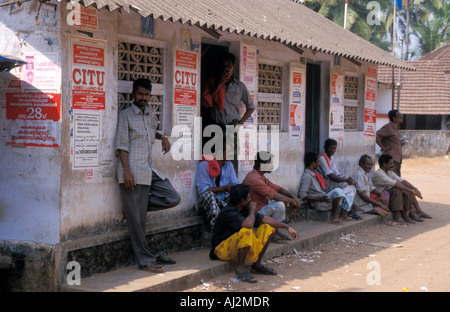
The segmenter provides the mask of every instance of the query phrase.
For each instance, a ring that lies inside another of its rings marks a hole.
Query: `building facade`
[[[72,261],[79,263],[84,276],[133,263],[116,174],[117,158],[114,145],[119,110],[130,103],[132,80],[145,76],[152,81],[153,89],[150,104],[159,121],[158,132],[171,136],[172,154],[162,155],[159,140],[154,144],[153,160],[156,167],[168,177],[183,199],[175,208],[148,212],[148,237],[153,248],[170,252],[199,246],[202,242],[202,219],[195,211],[197,196],[194,179],[199,157],[198,145],[201,139],[201,87],[208,69],[220,51],[231,51],[237,58],[235,76],[246,84],[258,109],[244,125],[243,149],[248,158],[237,161],[238,178],[241,182],[253,166],[252,156],[257,150],[269,149],[275,156],[276,169],[268,176],[271,180],[294,193],[298,192],[301,175],[304,169],[303,158],[307,151],[321,152],[326,139],[333,136],[339,143],[336,159],[341,171],[348,174],[355,170],[361,154],[375,155],[377,64],[403,67],[400,62],[297,3],[281,0],[263,2],[267,7],[253,10],[253,19],[271,24],[264,26],[240,18],[259,6],[259,1],[229,3],[241,9],[232,12],[223,7],[221,14],[204,6],[218,7],[218,1],[171,5],[171,11],[160,13],[164,6],[152,5],[136,0],[117,7],[118,1],[46,2],[38,7],[31,2],[0,7],[0,52],[22,58],[28,64],[0,74],[0,105],[1,111],[0,180],[2,187],[0,203],[0,273],[4,276],[2,288],[25,290],[57,290],[66,280]],[[283,30],[301,35],[310,27],[318,34],[305,39],[282,39]],[[294,11],[312,23],[295,21]],[[199,20],[216,17],[215,26]],[[360,52],[350,53],[351,40]],[[362,48],[376,50],[368,57]],[[233,28],[224,25],[228,17]],[[262,33],[252,32],[252,27],[260,29]],[[266,29],[273,29],[273,34],[265,34]],[[258,131],[263,125],[268,131]],[[334,30],[338,37],[329,36]],[[342,49],[332,50],[333,45]]]

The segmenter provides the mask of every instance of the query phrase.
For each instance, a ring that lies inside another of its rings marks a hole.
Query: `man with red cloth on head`
[[[216,219],[220,211],[229,204],[230,187],[239,183],[232,163],[226,159],[226,149],[224,148],[216,152],[217,158],[211,155],[203,155],[202,160],[197,167],[196,178],[196,184],[198,195],[198,205],[197,209],[198,213],[207,217],[212,231]]]

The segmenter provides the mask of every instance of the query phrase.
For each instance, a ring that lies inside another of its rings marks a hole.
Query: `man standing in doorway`
[[[119,154],[118,171],[118,178],[126,217],[133,249],[139,268],[151,272],[157,273],[164,272],[164,268],[159,264],[175,264],[173,260],[162,256],[157,257],[150,251],[145,234],[145,228],[149,203],[161,203],[160,208],[166,208],[176,206],[180,201],[180,197],[171,185],[169,180],[154,168],[152,158],[152,146],[155,138],[162,141],[162,150],[165,155],[170,149],[170,143],[167,137],[156,132],[158,121],[148,105],[150,99],[152,86],[149,80],[142,78],[134,81],[132,94],[134,102],[131,106],[122,110],[119,114],[118,126],[116,140],[116,150]]]
[[[220,126],[222,130],[223,136],[226,140],[226,143],[233,147],[232,152],[236,158],[233,161],[234,166],[237,167],[236,159],[239,154],[239,132],[237,127],[242,125],[251,115],[256,108],[252,100],[249,92],[245,84],[233,76],[236,60],[234,55],[228,52],[221,56],[221,68],[217,77],[211,77],[207,79],[202,96],[202,105],[206,112],[205,120],[212,124]],[[242,102],[245,106],[245,113],[241,118],[241,106]],[[227,127],[231,130],[228,134],[226,133]]]
[[[394,172],[399,176],[401,176],[402,151],[402,147],[400,137],[399,127],[403,120],[403,116],[399,110],[390,110],[388,116],[390,121],[376,132],[376,143],[380,146],[382,154],[388,154],[392,156],[394,161]]]

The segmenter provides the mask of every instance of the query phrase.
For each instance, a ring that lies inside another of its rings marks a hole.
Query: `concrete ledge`
[[[159,291],[179,291],[196,286],[200,283],[201,279],[209,279],[234,269],[234,264],[217,260],[213,261],[209,259],[209,248],[192,250],[175,253],[169,256],[177,261],[176,265],[165,266],[167,272],[160,274],[154,274],[139,270],[135,265],[106,273],[98,274],[81,279],[81,285],[77,286],[62,285],[59,290],[64,291],[114,292]],[[325,242],[338,239],[341,235],[359,231],[368,227],[381,223],[383,219],[376,215],[363,215],[363,221],[349,221],[342,225],[336,225],[323,222],[308,220],[298,222],[291,224],[300,234],[299,240],[290,242],[286,244],[271,244],[266,252],[265,257],[267,259],[286,254],[292,254],[294,248],[298,251],[312,249]]]
[[[129,239],[129,231],[128,229],[120,231],[91,236],[84,238],[69,240],[61,243],[61,247],[66,251],[69,251],[96,246],[126,239]],[[146,235],[152,235],[191,226],[198,225],[202,224],[203,220],[201,216],[193,216],[191,217],[187,217],[173,221],[159,224],[147,224],[146,229]]]

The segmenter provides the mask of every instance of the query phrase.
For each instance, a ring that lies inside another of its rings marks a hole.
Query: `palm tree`
[[[419,52],[421,56],[425,55],[450,42],[450,0],[414,0],[414,8],[411,13],[412,19],[411,27],[418,40],[418,44]]]
[[[376,24],[371,23],[368,21],[368,17],[371,12],[372,8],[366,4],[369,2],[365,0],[350,0],[348,3],[347,28],[350,31],[367,40],[381,48],[389,51],[391,46],[389,34],[388,32],[392,23],[392,13],[389,15],[389,9],[393,6],[389,4],[391,0],[378,0],[377,2],[380,6],[380,11],[376,15],[377,19],[378,19]],[[302,5],[304,5],[338,24],[342,26],[344,25],[345,12],[345,0],[304,0]]]
[[[418,38],[418,46],[412,54],[424,55],[450,42],[450,0],[406,0],[409,5],[400,11],[396,19],[396,37],[393,41],[397,42],[400,36],[406,38],[405,43],[410,44],[409,36]],[[392,0],[379,0],[375,1],[380,5],[380,11],[377,16],[380,23],[377,25],[372,25],[368,22],[367,18],[370,12],[367,5],[370,1],[354,0],[348,0],[347,29],[385,50],[392,52],[392,30],[394,18]],[[340,25],[344,26],[345,0],[302,0],[304,5]],[[406,60],[410,59],[407,45]],[[408,20],[407,12],[409,12],[410,24]]]

